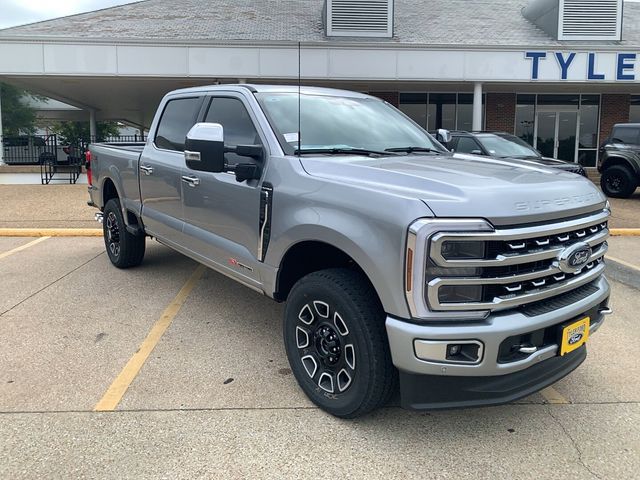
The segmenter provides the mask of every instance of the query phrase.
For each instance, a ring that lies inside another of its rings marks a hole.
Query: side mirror
[[[438,129],[437,131],[437,135],[438,139],[442,142],[447,143],[451,142],[452,138],[452,136],[449,130],[445,129]]]
[[[190,169],[215,173],[225,172],[224,145],[224,134],[222,125],[215,123],[196,123],[189,131],[186,138],[184,156],[187,165]]]
[[[478,149],[475,149],[471,151],[470,154],[475,155],[483,155],[483,153],[482,151]]]

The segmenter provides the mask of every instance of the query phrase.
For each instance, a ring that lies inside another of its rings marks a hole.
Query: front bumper
[[[525,370],[501,376],[459,377],[427,376],[400,372],[401,404],[403,408],[415,410],[427,410],[487,406],[508,403],[536,392],[561,379],[579,366],[586,358],[586,345],[562,357],[552,357]]]
[[[440,390],[455,391],[469,391],[478,391],[480,386],[503,382],[509,385],[509,393],[490,395],[483,402],[484,394],[479,394],[477,399],[467,398],[462,405],[488,404],[506,402],[534,392],[557,380],[578,366],[582,362],[574,359],[586,355],[586,349],[580,347],[581,354],[570,354],[558,358],[559,348],[557,344],[547,344],[527,356],[510,361],[499,361],[501,344],[511,337],[553,327],[588,313],[591,317],[590,334],[594,333],[603,323],[610,293],[610,287],[605,277],[601,276],[594,282],[595,292],[575,303],[533,317],[516,310],[491,315],[483,321],[455,322],[447,321],[416,324],[387,316],[386,326],[393,362],[400,372],[403,405],[427,405],[413,408],[433,408],[443,394]],[[464,364],[446,361],[430,361],[418,357],[416,347],[429,342],[438,343],[455,343],[476,342],[481,345],[479,360],[473,363]],[[430,401],[423,395],[417,395],[419,383],[422,389],[431,393],[434,400]],[[447,397],[444,406],[455,403],[453,399]],[[552,366],[557,373],[543,373]],[[463,377],[477,377],[472,379]]]

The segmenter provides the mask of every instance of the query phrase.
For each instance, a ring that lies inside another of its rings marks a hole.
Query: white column
[[[89,111],[90,115],[90,132],[91,142],[95,142],[96,140],[97,133],[96,118],[95,110],[91,110]]]
[[[4,165],[4,157],[3,159],[4,151],[4,147],[2,141],[3,137],[2,116],[1,94],[1,89],[2,87],[0,83],[0,165]]]
[[[472,125],[472,130],[477,131],[482,130],[482,83],[476,82],[474,85],[473,108]]]

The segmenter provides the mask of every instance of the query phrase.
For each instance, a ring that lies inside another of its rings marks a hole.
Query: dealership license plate
[[[564,327],[562,331],[561,349],[560,354],[562,356],[575,350],[585,344],[588,338],[589,334],[590,317],[585,317]]]

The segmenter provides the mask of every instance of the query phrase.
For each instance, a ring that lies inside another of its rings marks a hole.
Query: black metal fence
[[[0,137],[0,144],[3,150],[3,162],[10,165],[41,165],[45,163],[72,162],[79,162],[84,164],[86,152],[90,143],[99,142],[125,143],[145,141],[146,137],[142,135],[109,136],[95,139],[88,138],[71,141],[64,141],[56,135],[25,135]]]

